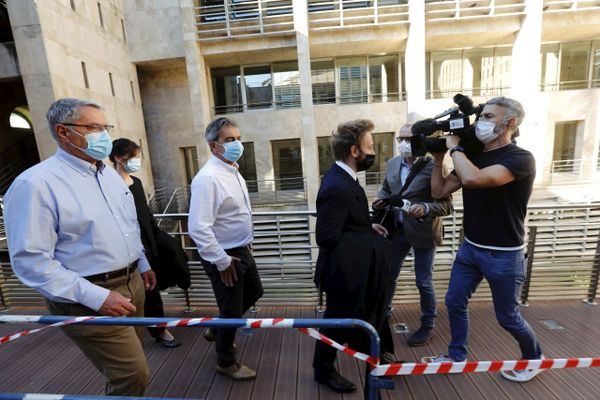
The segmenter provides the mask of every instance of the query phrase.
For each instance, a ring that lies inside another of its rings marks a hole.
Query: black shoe
[[[181,345],[181,342],[174,338],[171,340],[167,340],[161,337],[162,336],[157,336],[155,339],[157,343],[159,343],[168,348],[173,348],[177,347]]]
[[[337,371],[333,370],[330,375],[327,379],[323,379],[316,377],[314,378],[318,383],[327,385],[329,387],[334,391],[339,393],[343,393],[352,392],[356,390],[355,384],[340,375]]]
[[[411,337],[407,339],[407,343],[409,346],[416,347],[425,345],[433,335],[434,331],[434,327],[427,327],[421,326]]]
[[[408,362],[404,360],[400,360],[396,358],[395,354],[388,352],[384,352],[380,359],[382,365],[383,364],[395,364],[406,363]]]
[[[203,335],[204,339],[210,342],[214,342],[216,340],[216,336],[213,330],[209,328],[208,328],[204,331]]]

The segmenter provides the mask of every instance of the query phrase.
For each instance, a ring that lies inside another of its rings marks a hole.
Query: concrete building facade
[[[396,154],[394,135],[403,123],[422,117],[430,117],[453,106],[451,97],[457,93],[469,94],[477,104],[500,94],[520,99],[527,112],[519,144],[533,152],[538,164],[538,185],[549,185],[557,172],[571,174],[581,180],[597,178],[600,137],[600,15],[600,5],[595,1],[515,0],[494,1],[350,0],[315,1],[311,0],[37,0],[8,0],[8,9],[22,77],[41,158],[47,158],[50,138],[44,129],[44,111],[53,99],[69,95],[95,98],[105,105],[119,132],[115,135],[139,139],[148,155],[144,179],[148,187],[185,187],[209,155],[203,134],[208,121],[223,115],[238,123],[246,149],[240,169],[255,191],[305,190],[308,208],[314,205],[319,179],[332,160],[327,138],[339,123],[356,118],[373,119],[378,158],[373,172],[364,183],[377,184],[377,171],[385,170],[385,161]],[[83,62],[87,69],[87,84],[82,73]]]

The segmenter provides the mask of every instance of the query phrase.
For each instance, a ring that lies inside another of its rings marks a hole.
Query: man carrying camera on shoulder
[[[464,207],[464,242],[460,247],[453,265],[445,302],[448,310],[451,333],[448,355],[423,358],[423,362],[464,362],[467,355],[467,341],[469,325],[468,304],[470,298],[484,277],[488,282],[491,290],[497,320],[518,342],[524,359],[543,359],[540,346],[534,332],[521,315],[518,300],[521,285],[525,279],[524,232],[524,222],[535,177],[535,160],[530,152],[518,147],[513,140],[524,117],[524,109],[518,101],[504,97],[496,97],[487,102],[475,126],[476,138],[485,145],[482,153],[469,159],[460,145],[460,137],[453,135],[444,136],[455,170],[446,177],[442,176],[441,168],[445,152],[435,153],[432,177],[432,197],[442,199],[462,187]],[[503,377],[512,381],[523,382],[533,379],[542,370],[519,370],[502,372]]]

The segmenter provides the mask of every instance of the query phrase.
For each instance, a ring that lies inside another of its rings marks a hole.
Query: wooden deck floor
[[[175,397],[217,399],[285,399],[361,399],[361,391],[343,397],[313,382],[311,368],[314,340],[290,329],[257,329],[250,336],[240,332],[237,342],[238,352],[243,363],[257,369],[258,375],[255,381],[235,382],[214,373],[215,357],[213,346],[203,339],[199,328],[180,328],[172,330],[184,343],[178,348],[169,350],[157,345],[147,335],[145,347],[152,375],[147,395],[155,397]],[[44,331],[0,346],[0,392],[54,393],[96,395],[104,393],[102,377],[58,329]],[[382,392],[383,399],[576,399],[593,400],[600,399],[600,369],[547,370],[531,382],[520,384],[505,381],[499,374],[475,373],[463,375],[395,377],[396,389]],[[600,307],[589,306],[577,301],[537,302],[524,309],[525,316],[537,333],[547,358],[582,357],[600,356]],[[517,343],[498,326],[490,303],[472,303],[471,310],[470,360],[515,359],[519,357]],[[449,336],[447,316],[442,304],[439,311],[437,333],[426,347],[416,348],[406,347],[404,334],[395,334],[397,358],[417,361],[421,356],[444,353]],[[314,318],[313,308],[285,307],[262,307],[256,317]],[[362,386],[364,366],[346,355],[339,355],[339,371],[347,377]],[[413,305],[395,307],[394,322],[407,322],[413,330],[418,321],[418,307]],[[0,336],[34,327],[30,325],[2,324],[0,328]],[[9,310],[13,314],[39,314],[45,311],[38,309]],[[213,316],[215,309],[198,309],[193,316]],[[554,320],[565,329],[550,330],[543,320]]]

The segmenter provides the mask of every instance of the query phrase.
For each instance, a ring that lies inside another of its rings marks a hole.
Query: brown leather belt
[[[138,261],[140,260],[136,260],[125,268],[114,271],[103,273],[93,275],[84,277],[86,279],[91,282],[105,282],[111,279],[117,278],[121,277],[126,276],[137,269]]]

